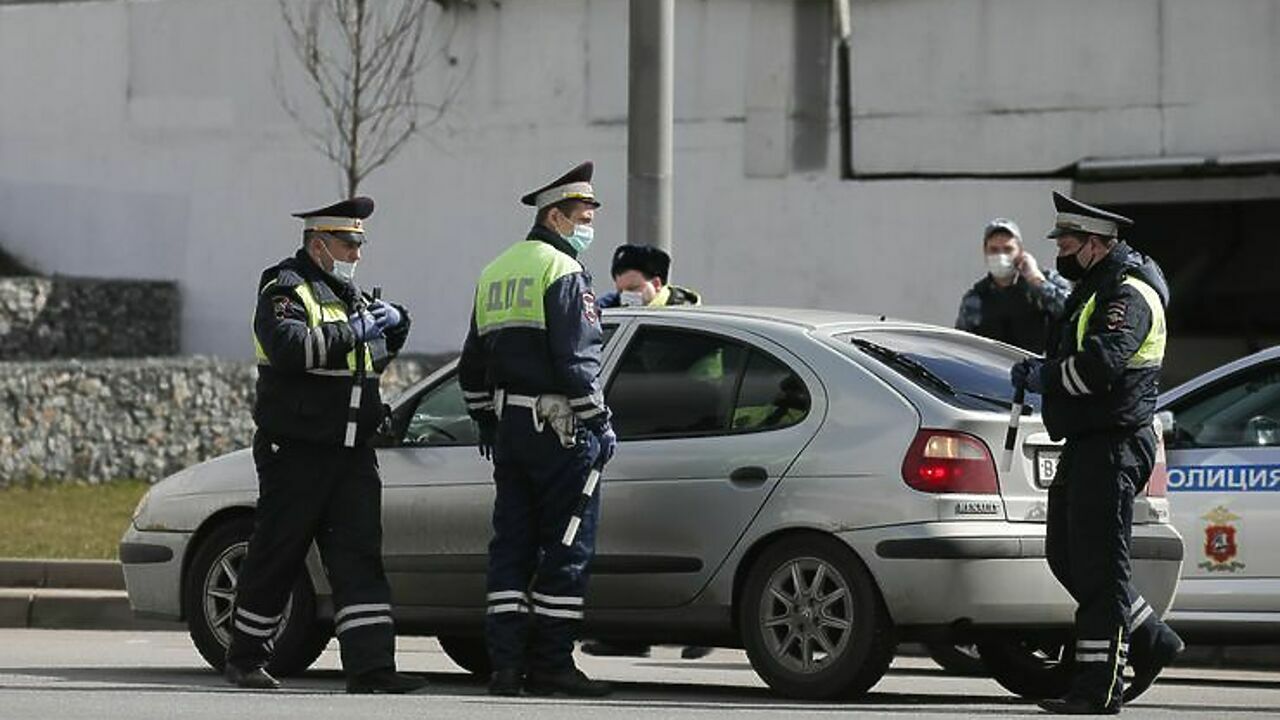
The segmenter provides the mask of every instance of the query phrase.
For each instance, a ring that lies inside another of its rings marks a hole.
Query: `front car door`
[[[1280,359],[1272,359],[1235,371],[1169,403],[1166,409],[1174,414],[1174,427],[1167,443],[1169,481],[1168,490],[1174,523],[1186,542],[1182,587],[1174,610],[1218,612],[1280,612],[1280,555],[1273,550],[1280,541]]]
[[[485,584],[494,494],[492,464],[477,453],[477,428],[467,413],[455,367],[451,365],[405,397],[393,412],[394,443],[377,451],[383,480],[383,556],[396,605],[454,608],[482,608],[485,604]],[[603,322],[606,363],[610,341],[620,326],[619,321]]]
[[[789,351],[761,337],[696,320],[638,319],[611,371],[606,394],[620,442],[618,453],[606,469],[602,483],[601,518],[588,602],[591,608],[608,609],[674,607],[691,601],[720,566],[787,469],[817,430],[825,409],[825,398],[815,375]]]

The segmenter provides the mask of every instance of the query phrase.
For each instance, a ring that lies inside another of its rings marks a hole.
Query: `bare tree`
[[[278,62],[275,87],[284,107],[314,147],[341,169],[347,197],[354,196],[363,180],[395,157],[413,135],[440,120],[462,83],[457,77],[446,82],[434,104],[418,100],[418,77],[433,63],[458,64],[450,49],[459,21],[455,6],[471,4],[465,0],[278,0],[291,48],[319,102],[319,116],[303,112],[284,87]]]

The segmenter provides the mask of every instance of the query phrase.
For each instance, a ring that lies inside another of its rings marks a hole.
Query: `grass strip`
[[[144,481],[116,481],[102,484],[70,483],[41,483],[11,486],[0,490],[0,558],[116,559],[119,540],[130,520],[132,511],[149,486]]]

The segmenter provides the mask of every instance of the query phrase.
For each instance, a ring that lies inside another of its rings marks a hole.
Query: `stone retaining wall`
[[[137,358],[175,355],[180,349],[180,295],[175,282],[89,279],[57,276],[51,278],[37,277],[0,277],[0,360],[39,360],[81,358]]]
[[[27,362],[0,362],[0,487],[22,481],[85,481],[93,483],[126,478],[156,480],[189,465],[250,444],[253,431],[251,409],[256,372],[253,364],[198,358]],[[449,356],[407,356],[394,361],[383,378],[384,395],[387,399],[448,360]]]

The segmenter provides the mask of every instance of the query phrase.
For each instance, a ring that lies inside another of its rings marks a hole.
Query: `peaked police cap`
[[[598,208],[600,204],[595,198],[594,188],[591,183],[594,170],[593,161],[585,161],[549,184],[528,193],[521,198],[522,203],[540,210],[546,207],[565,200],[579,200]]]
[[[371,197],[357,196],[320,209],[293,213],[293,217],[304,220],[304,229],[330,233],[350,233],[362,236],[364,232],[363,221],[373,213],[375,205]],[[358,242],[363,237],[356,237]]]
[[[1089,234],[1112,238],[1119,237],[1119,228],[1133,226],[1133,221],[1129,218],[1082,203],[1055,191],[1053,197],[1057,214],[1054,228],[1047,234],[1050,239],[1066,234]]]

